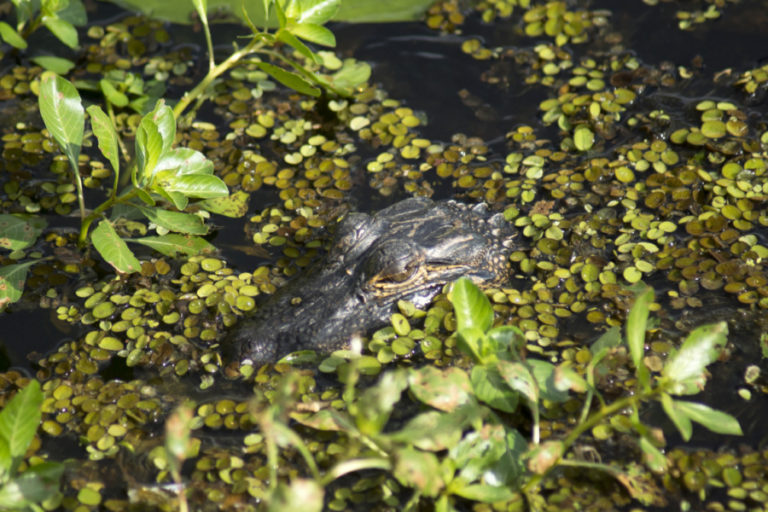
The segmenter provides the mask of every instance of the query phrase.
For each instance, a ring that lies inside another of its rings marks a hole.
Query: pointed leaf
[[[667,468],[667,459],[661,451],[657,448],[645,437],[641,437],[639,441],[639,445],[643,453],[645,463],[650,470],[657,473],[663,473]]]
[[[280,29],[276,34],[278,40],[287,44],[293,48],[306,58],[317,62],[320,58],[316,55],[303,43],[287,29]]]
[[[145,116],[150,118],[155,125],[162,139],[162,147],[161,156],[170,150],[175,141],[176,129],[176,121],[171,108],[165,104],[164,100],[160,99],[155,105],[154,109]]]
[[[170,233],[165,235],[149,237],[135,238],[129,239],[130,242],[138,243],[149,247],[169,257],[173,257],[179,253],[190,255],[210,254],[215,252],[216,248],[204,239],[196,236],[186,236],[178,234]]]
[[[107,158],[111,165],[117,178],[119,173],[118,135],[111,120],[98,105],[91,105],[87,110],[90,117],[92,130],[98,141],[98,146],[102,154]]]
[[[451,301],[453,305],[457,323],[457,332],[469,327],[476,328],[485,333],[491,326],[493,321],[493,311],[491,307],[490,302],[483,292],[468,278],[462,277],[455,282],[452,288],[452,292]]]
[[[94,246],[103,258],[120,273],[132,273],[140,270],[140,264],[123,239],[116,232],[109,221],[105,220],[101,220],[96,228],[92,231],[91,238]]]
[[[722,434],[737,435],[743,435],[740,425],[737,419],[726,413],[711,408],[703,404],[678,400],[674,402],[676,409],[692,420],[697,422],[714,432]]]
[[[302,77],[295,73],[287,71],[281,68],[265,62],[257,62],[258,67],[270,75],[282,84],[298,92],[309,96],[316,97],[320,96],[320,90],[313,86]]]
[[[705,368],[717,359],[727,340],[727,334],[728,330],[726,321],[716,324],[703,326],[696,329],[687,337],[678,351],[669,357],[662,371],[662,375],[670,379],[677,385],[670,391],[674,394],[688,394],[696,391],[696,387],[702,386],[705,381]],[[694,386],[690,386],[693,382]]]
[[[42,55],[44,56],[38,56],[31,59],[34,63],[49,71],[62,75],[69,73],[75,66],[73,62],[67,59],[59,57]]]
[[[158,208],[153,208],[136,205],[135,206],[144,216],[157,225],[169,230],[185,234],[199,235],[203,235],[207,233],[208,229],[201,218],[197,215],[180,212],[175,212]]]
[[[65,79],[51,72],[46,72],[41,77],[39,101],[39,109],[46,127],[63,152],[68,158],[72,167],[76,171],[82,142],[84,127],[84,111],[79,94],[73,85]]]
[[[637,296],[635,302],[631,309],[626,322],[626,336],[631,355],[638,379],[643,387],[648,387],[650,380],[650,374],[643,360],[645,355],[645,338],[650,305],[653,301],[654,297],[654,292],[652,288],[648,288]]]
[[[43,16],[42,19],[43,24],[61,41],[66,45],[73,49],[78,48],[78,34],[76,28],[69,22],[62,19],[57,16]]]
[[[626,336],[633,362],[636,368],[641,366],[645,351],[644,347],[647,321],[649,314],[649,306],[653,299],[654,293],[652,289],[648,288],[637,296],[634,304],[631,309],[626,322]]]
[[[25,453],[34,438],[41,419],[41,408],[43,397],[39,384],[36,380],[32,380],[11,399],[0,412],[0,434],[7,443],[11,458],[22,457]]]
[[[22,37],[13,27],[4,21],[0,21],[0,38],[8,44],[18,49],[26,49],[27,45],[26,41]]]
[[[178,192],[189,198],[194,198],[207,199],[227,196],[229,192],[225,183],[219,178],[212,175],[192,174],[190,175],[182,175],[155,185],[153,189],[161,188],[167,192]]]
[[[335,47],[336,43],[334,34],[328,29],[320,25],[309,23],[291,23],[286,28],[290,33],[299,38],[321,45],[328,47]]]
[[[162,154],[163,140],[156,124],[151,120],[151,113],[145,116],[140,123],[136,133],[135,142],[135,148],[137,176],[140,185],[143,186],[151,182],[154,172],[155,167]]]
[[[24,263],[8,265],[0,267],[0,311],[10,303],[18,301],[21,298],[28,268],[38,262],[33,260]]]
[[[664,411],[677,428],[685,442],[689,441],[692,435],[692,425],[688,416],[676,407],[677,402],[673,400],[669,394],[665,393],[661,395],[661,401]]]
[[[128,96],[116,89],[110,81],[106,79],[101,79],[99,82],[100,89],[107,100],[111,103],[118,107],[123,107],[129,104]]]

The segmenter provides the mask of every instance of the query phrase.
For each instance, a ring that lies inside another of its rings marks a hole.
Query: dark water
[[[448,141],[456,132],[482,138],[498,151],[495,158],[503,158],[503,135],[522,123],[541,128],[538,104],[552,93],[545,87],[524,85],[522,72],[511,63],[505,63],[506,86],[487,84],[478,78],[488,66],[488,61],[476,61],[461,51],[461,43],[469,36],[481,37],[487,46],[533,46],[537,43],[501,26],[489,26],[469,21],[460,37],[439,35],[419,23],[356,26],[340,24],[333,27],[341,54],[370,62],[373,67],[373,80],[382,84],[391,97],[399,99],[412,108],[426,112],[429,122],[421,131],[424,137],[438,141]],[[675,25],[674,10],[681,7],[675,3],[662,3],[653,9],[638,1],[602,0],[593,3],[594,7],[609,9],[612,13],[609,19],[616,37],[614,44],[621,44],[642,62],[654,66],[666,61],[676,66],[697,67],[697,77],[657,96],[657,101],[684,104],[695,103],[702,95],[729,94],[712,84],[712,74],[730,67],[738,72],[763,64],[768,57],[765,2],[747,1],[728,6],[724,17],[693,31],[679,31]],[[11,367],[32,368],[26,356],[32,352],[46,352],[72,336],[51,320],[53,311],[45,309],[32,310],[12,305],[0,318],[0,371]],[[731,362],[737,370],[720,378],[715,368],[715,383],[703,401],[726,409],[740,378],[738,372],[760,355],[752,348],[737,349]],[[224,256],[236,267],[253,267],[254,259],[228,247],[250,243],[239,220],[215,219],[220,228],[213,242],[222,249]],[[764,428],[754,415],[768,410],[768,400],[758,397],[747,407],[739,402],[731,412],[739,416],[747,435],[742,441],[756,447],[764,442]],[[182,44],[200,37],[188,28],[172,28],[172,35]],[[708,435],[698,428],[694,438],[716,445],[725,442],[721,436]],[[750,108],[765,112],[766,100],[758,96],[751,100]],[[471,107],[458,93],[464,89],[478,100]],[[370,196],[368,209],[383,206],[385,199]],[[110,19],[116,15],[108,9],[99,15],[91,15],[91,19]],[[274,196],[265,191],[257,203],[262,204]],[[214,38],[221,43],[222,33],[220,28]]]

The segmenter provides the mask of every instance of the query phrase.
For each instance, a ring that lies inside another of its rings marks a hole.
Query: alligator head
[[[500,214],[490,215],[484,204],[470,206],[453,201],[434,201],[424,198],[412,198],[401,201],[374,214],[350,213],[337,225],[334,241],[326,257],[307,272],[293,279],[268,299],[253,316],[240,323],[225,344],[225,350],[241,361],[250,361],[257,366],[273,361],[285,354],[304,349],[331,351],[345,346],[353,335],[363,335],[386,324],[398,300],[410,300],[418,306],[427,305],[444,285],[462,276],[467,276],[480,285],[500,284],[508,278],[508,259],[514,232]]]

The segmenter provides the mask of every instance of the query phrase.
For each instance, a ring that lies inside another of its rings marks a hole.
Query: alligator
[[[444,285],[466,275],[479,285],[486,286],[503,283],[509,277],[509,257],[516,232],[499,213],[491,214],[483,203],[471,206],[451,200],[435,201],[425,198],[408,198],[372,214],[349,212],[337,225],[333,242],[325,258],[306,272],[291,280],[262,304],[254,314],[240,323],[224,343],[224,350],[233,358],[260,366],[295,351],[307,349],[328,352],[344,347],[354,335],[364,335],[387,324],[399,300],[407,300],[419,307],[427,306]]]

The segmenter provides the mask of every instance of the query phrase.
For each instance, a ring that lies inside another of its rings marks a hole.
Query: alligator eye
[[[370,286],[377,286],[397,285],[407,282],[417,275],[424,261],[421,251],[411,241],[396,240],[398,241],[388,241],[388,243],[376,248],[367,259],[364,273]]]
[[[385,269],[374,278],[376,282],[380,283],[384,282],[397,283],[401,283],[407,280],[415,274],[419,266],[417,262],[408,262],[405,267],[393,268]]]

